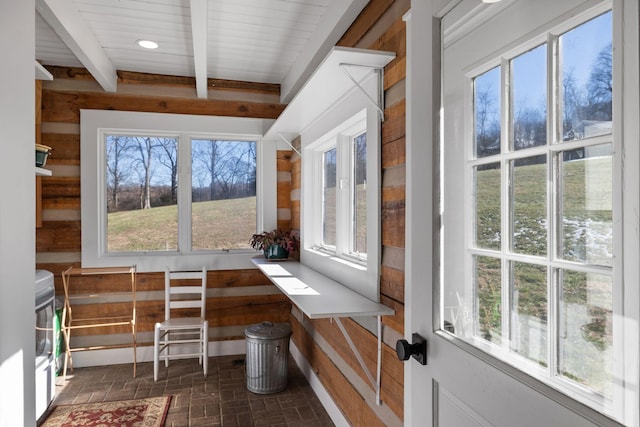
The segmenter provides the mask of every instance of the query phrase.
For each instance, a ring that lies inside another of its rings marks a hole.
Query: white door
[[[407,16],[407,100],[406,339],[416,332],[428,340],[426,367],[411,359],[405,363],[405,426],[540,426],[639,425],[638,315],[640,300],[637,283],[639,278],[638,193],[640,157],[638,147],[638,4],[636,0],[508,0],[488,5],[477,0],[414,0]]]

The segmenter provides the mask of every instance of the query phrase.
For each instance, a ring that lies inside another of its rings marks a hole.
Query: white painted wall
[[[35,9],[34,0],[15,1],[3,0],[0,4],[0,54],[3,60],[0,70],[0,156],[2,160],[0,168],[0,395],[0,427],[35,426],[35,388],[34,384],[35,346],[34,284],[35,280],[35,232],[34,113]]]

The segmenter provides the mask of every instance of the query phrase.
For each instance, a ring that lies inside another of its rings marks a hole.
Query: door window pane
[[[192,250],[234,249],[247,247],[247,236],[253,234],[256,227],[256,143],[251,141],[199,140],[192,140],[192,202],[191,206],[192,228]]]
[[[610,133],[612,129],[612,90],[613,86],[612,71],[612,21],[611,12],[607,12],[563,34],[560,38],[562,89],[562,118],[563,140],[573,140]]]
[[[474,145],[476,157],[480,158],[500,153],[500,111],[501,107],[500,88],[500,79],[501,67],[496,67],[474,78],[474,105],[475,141]]]
[[[352,190],[353,218],[352,232],[353,236],[352,247],[352,251],[362,255],[367,253],[367,245],[366,208],[367,204],[366,191],[366,161],[367,147],[366,132],[353,138],[353,147],[352,151],[353,165],[353,186]]]
[[[611,266],[613,259],[613,220],[612,215],[613,179],[611,143],[562,152],[561,168],[562,185],[561,190],[562,216],[560,224],[561,230],[561,257],[567,260],[597,265]]]
[[[512,350],[533,361],[543,366],[547,366],[547,335],[548,331],[547,322],[548,318],[547,277],[547,269],[543,266],[519,262],[512,262],[510,275],[511,289],[511,326],[510,337]]]
[[[511,60],[512,82],[512,117],[513,149],[518,150],[546,144],[546,134],[547,120],[546,115],[547,93],[547,75],[546,71],[547,63],[547,52],[546,43]]]
[[[323,201],[322,205],[323,209],[323,244],[333,246],[336,244],[336,215],[337,193],[337,189],[336,185],[337,181],[336,158],[337,150],[334,148],[323,153]]]
[[[475,205],[475,225],[476,231],[475,235],[477,248],[500,250],[501,244],[501,174],[500,163],[491,163],[483,165],[474,168],[474,179],[475,189],[474,193]]]
[[[499,258],[480,256],[474,257],[476,299],[476,317],[477,321],[476,334],[482,338],[497,344],[501,344],[502,338],[502,307],[501,284],[501,262]]]
[[[613,384],[613,320],[612,301],[613,285],[610,277],[603,275],[561,270],[560,274],[559,347],[559,373],[570,380],[576,381],[611,399]]]
[[[546,155],[540,155],[516,160],[511,162],[512,179],[511,188],[511,202],[512,212],[511,216],[512,248],[514,252],[531,255],[544,256],[547,252],[547,174]]]
[[[177,187],[177,138],[151,136],[105,135],[107,198],[107,217],[106,238],[107,252],[174,251],[178,249],[178,215],[176,191]]]

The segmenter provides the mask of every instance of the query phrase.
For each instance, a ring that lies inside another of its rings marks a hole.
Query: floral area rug
[[[74,427],[78,426],[99,427],[162,427],[170,404],[171,396],[159,397],[131,400],[70,405],[61,405],[54,408],[41,427]]]

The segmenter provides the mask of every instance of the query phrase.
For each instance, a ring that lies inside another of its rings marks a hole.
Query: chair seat
[[[204,323],[204,319],[196,318],[172,318],[161,322],[159,322],[155,325],[161,329],[196,329],[201,327]]]

